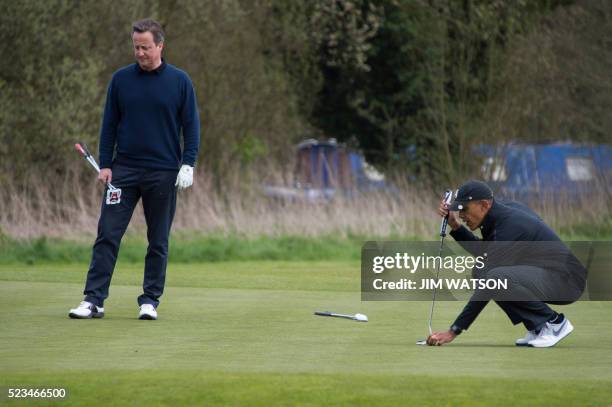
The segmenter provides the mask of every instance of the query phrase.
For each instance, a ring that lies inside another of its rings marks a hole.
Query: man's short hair
[[[132,28],[132,33],[136,32],[141,33],[147,32],[151,32],[153,36],[154,41],[156,45],[164,41],[164,32],[162,28],[161,24],[154,20],[150,19],[145,19],[134,22]]]

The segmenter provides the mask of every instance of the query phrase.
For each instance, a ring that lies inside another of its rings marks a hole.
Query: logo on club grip
[[[106,199],[106,204],[108,205],[112,205],[120,203],[121,197],[121,189],[115,188],[117,189],[109,189],[107,190]]]

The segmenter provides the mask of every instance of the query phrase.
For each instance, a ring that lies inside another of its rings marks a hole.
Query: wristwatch
[[[451,331],[456,335],[460,335],[463,331],[464,330],[460,327],[456,325],[452,325],[450,328],[450,332]]]

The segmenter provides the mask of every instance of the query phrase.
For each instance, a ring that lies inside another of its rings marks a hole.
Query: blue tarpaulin
[[[483,163],[482,172],[484,177],[498,193],[512,198],[527,199],[543,195],[557,195],[572,196],[581,193],[601,192],[602,188],[607,191],[612,191],[612,147],[607,145],[585,145],[569,143],[557,143],[555,144],[513,144],[497,147],[486,145],[479,146],[477,150],[483,157]]]

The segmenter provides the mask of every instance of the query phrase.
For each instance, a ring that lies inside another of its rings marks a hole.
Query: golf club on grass
[[[333,317],[349,319],[354,320],[360,322],[368,322],[368,318],[366,315],[358,313],[353,315],[333,313],[328,311],[323,312],[319,311],[315,311],[314,315],[321,316]]]
[[[75,146],[76,149],[95,170],[100,174],[100,169],[97,163],[92,155],[88,149],[86,144],[82,143],[76,143]],[[120,203],[121,193],[121,189],[114,187],[110,182],[106,184],[108,187],[106,199],[106,203],[110,205]]]
[[[443,218],[441,225],[439,234],[441,238],[438,255],[438,259],[441,255],[448,222],[448,215]],[[433,289],[433,294],[432,303],[430,308],[429,321],[428,320],[429,335],[432,335],[432,320],[435,303],[437,289],[435,285]],[[447,206],[451,204],[452,200],[452,190],[446,190],[444,196],[444,202]],[[435,262],[437,263],[436,270],[436,283],[439,278],[440,262]],[[419,340],[415,343],[418,345],[426,345],[426,339],[422,340]]]

